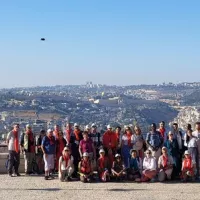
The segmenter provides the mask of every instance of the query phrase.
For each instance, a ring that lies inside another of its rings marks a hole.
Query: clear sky
[[[0,88],[5,87],[26,86],[68,84],[83,84],[87,81],[92,81],[95,83],[102,83],[114,85],[147,84],[159,83],[172,81],[173,83],[188,81],[200,81],[200,0],[31,0],[1,0],[0,6]],[[40,41],[40,37],[46,37],[46,42]]]

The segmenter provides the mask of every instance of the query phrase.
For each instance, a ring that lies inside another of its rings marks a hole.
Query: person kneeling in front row
[[[105,153],[104,149],[102,149],[99,151],[100,157],[97,162],[97,166],[99,177],[101,181],[105,182],[110,180],[110,175],[109,171],[110,171],[109,167],[109,163],[108,159],[105,155]]]
[[[185,151],[184,156],[184,158],[182,164],[182,171],[181,178],[183,182],[187,182],[189,180],[194,180],[195,178],[195,172],[194,174],[195,169],[195,165],[192,160],[192,158],[189,152],[190,151]]]
[[[80,181],[85,183],[87,182],[91,182],[93,174],[93,170],[91,169],[93,169],[91,161],[89,159],[89,155],[86,151],[84,154],[83,152],[83,158],[79,163],[79,167]]]
[[[62,156],[60,156],[59,161],[59,180],[63,182],[64,181],[70,181],[72,180],[71,177],[72,173],[73,175],[74,169],[73,161],[74,159],[72,155],[71,155],[69,147],[64,147],[64,149],[62,153]]]
[[[111,168],[112,173],[112,177],[117,181],[121,181],[125,180],[126,176],[126,170],[125,165],[124,165],[120,154],[116,154],[115,157],[115,161],[113,163],[112,170]]]
[[[168,148],[164,147],[162,149],[162,154],[159,158],[158,163],[158,167],[159,171],[158,176],[158,180],[161,182],[165,181],[167,177],[167,180],[171,180],[171,177],[173,169],[173,160],[172,156],[168,155],[167,149]]]

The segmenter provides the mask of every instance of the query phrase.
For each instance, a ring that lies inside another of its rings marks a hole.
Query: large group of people
[[[54,179],[57,172],[60,181],[72,181],[78,179],[83,182],[100,181],[104,182],[111,181],[124,181],[126,180],[138,182],[152,182],[157,181],[161,182],[179,179],[184,182],[188,181],[192,181],[200,179],[199,173],[200,153],[200,122],[195,122],[195,128],[194,132],[190,123],[187,127],[187,130],[183,131],[179,129],[178,124],[174,123],[170,130],[165,129],[165,121],[161,121],[158,129],[155,123],[151,124],[149,132],[145,135],[137,124],[133,127],[129,126],[125,126],[125,128],[108,126],[106,131],[102,134],[98,132],[96,124],[92,124],[92,126],[87,125],[83,131],[76,122],[73,126],[68,122],[64,134],[56,124],[54,129],[42,130],[37,138],[33,133],[32,128],[28,123],[24,132],[20,135],[19,124],[15,124],[12,131],[7,134],[7,139],[9,155],[8,164],[8,173],[10,177],[15,176],[20,176],[19,170],[20,156],[20,152],[24,154],[25,166],[25,175],[29,176],[33,173],[37,173],[44,174],[45,180]]]

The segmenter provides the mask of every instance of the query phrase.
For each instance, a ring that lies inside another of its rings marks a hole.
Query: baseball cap
[[[86,152],[84,152],[83,155],[83,157],[88,157],[90,155]]]
[[[120,154],[116,154],[115,157],[115,158],[120,157],[122,156]]]
[[[100,149],[99,154],[104,153],[105,153],[104,149]]]

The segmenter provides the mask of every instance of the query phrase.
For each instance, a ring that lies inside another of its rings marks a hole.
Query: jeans
[[[18,173],[18,170],[20,162],[20,153],[18,153],[15,151],[9,150],[9,158],[8,169],[8,173],[11,174],[13,173],[13,166],[14,168],[15,173]]]

